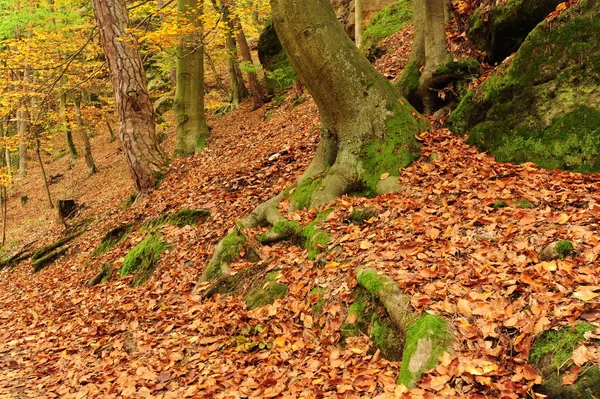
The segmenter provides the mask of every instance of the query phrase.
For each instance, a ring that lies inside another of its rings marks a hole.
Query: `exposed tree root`
[[[383,304],[394,325],[405,338],[402,357],[402,365],[398,376],[397,383],[402,384],[410,389],[415,387],[423,372],[433,368],[439,361],[441,355],[445,352],[451,352],[453,337],[449,324],[440,316],[429,314],[419,315],[411,311],[409,298],[402,292],[396,282],[389,277],[379,273],[373,269],[361,267],[356,270],[356,278],[360,285],[368,291]]]

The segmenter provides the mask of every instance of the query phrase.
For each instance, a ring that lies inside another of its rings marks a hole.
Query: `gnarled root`
[[[360,285],[368,291],[383,304],[394,325],[405,338],[402,357],[402,365],[397,380],[397,384],[402,384],[410,389],[415,387],[423,372],[435,367],[444,352],[451,352],[453,337],[450,326],[441,316],[429,314],[418,315],[410,310],[410,301],[393,279],[372,269],[361,267],[356,270],[356,278]]]

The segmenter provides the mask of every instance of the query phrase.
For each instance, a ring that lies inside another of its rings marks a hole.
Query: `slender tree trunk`
[[[208,52],[205,51],[205,55],[206,61],[214,76],[216,82],[219,89],[223,91],[224,91],[227,95],[228,91],[223,82],[216,68],[211,56],[210,56]]]
[[[7,189],[5,185],[2,185],[2,194],[1,192],[2,198],[2,246],[4,246],[6,242],[7,211],[7,204],[8,198],[7,193]]]
[[[423,29],[425,52],[425,67],[420,79],[418,93],[422,100],[424,108],[424,113],[429,114],[433,113],[436,108],[436,103],[438,98],[437,93],[432,87],[432,77],[437,67],[446,63],[448,54],[446,49],[445,0],[424,0],[425,19]]]
[[[178,11],[180,19],[194,25],[195,29],[194,33],[182,39],[177,49],[177,76],[176,93],[174,103],[175,117],[177,125],[177,142],[175,152],[175,156],[186,156],[193,155],[204,148],[209,131],[205,116],[204,105],[204,46],[202,42],[202,27],[201,23],[202,5],[196,0],[178,0]]]
[[[255,71],[248,71],[246,74],[248,79],[248,83],[253,100],[255,109],[260,108],[264,103],[264,95]],[[249,64],[254,64],[252,58],[249,46],[240,21],[236,16],[235,21],[236,28],[235,32],[238,45],[240,49],[242,60],[251,63]]]
[[[114,90],[120,125],[119,134],[123,150],[131,176],[138,191],[144,193],[154,188],[166,171],[168,160],[166,156],[160,148],[155,129],[155,119],[153,107],[146,85],[146,79],[141,58],[138,49],[130,43],[135,40],[127,30],[129,23],[129,19],[125,0],[92,0],[100,33],[100,40],[109,66],[112,85]]]
[[[26,175],[27,164],[28,156],[27,145],[28,140],[27,136],[29,131],[29,122],[30,120],[29,113],[23,104],[17,112],[17,128],[19,147],[19,165],[17,175],[17,179],[20,180],[24,179]]]
[[[409,63],[416,63],[419,68],[425,64],[425,36],[424,32],[425,28],[425,0],[412,1],[413,11],[413,45],[409,61]]]
[[[73,139],[72,131],[69,122],[66,108],[67,106],[67,95],[65,91],[62,91],[59,98],[59,104],[61,119],[62,119],[63,131],[65,138],[70,157],[70,163],[71,167],[73,166],[77,157],[77,151]]]
[[[105,121],[109,134],[109,142],[114,142],[116,139],[116,137],[113,129],[110,123],[109,119],[107,115],[105,115]]]
[[[355,43],[358,48],[362,47],[363,29],[363,0],[355,0]]]
[[[239,66],[236,44],[234,33],[235,29],[230,14],[229,6],[222,5],[221,8],[226,27],[226,41],[225,45],[228,56],[228,65],[232,102],[235,107],[238,107],[242,100],[248,95],[248,91],[245,86]]]
[[[45,169],[41,155],[40,144],[40,140],[37,134],[35,134],[35,148],[38,161],[42,175],[43,180],[46,193],[50,209],[53,209],[54,207],[50,190]]]
[[[78,129],[80,133],[84,143],[84,156],[86,163],[88,171],[88,177],[93,175],[93,174],[97,173],[97,168],[94,161],[91,146],[90,138],[86,127],[83,118],[81,110],[81,99],[80,95],[76,95],[73,100],[74,104],[76,118]]]

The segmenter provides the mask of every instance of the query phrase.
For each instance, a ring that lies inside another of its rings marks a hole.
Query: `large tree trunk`
[[[389,192],[400,189],[398,182],[399,169],[409,165],[419,154],[416,136],[428,126],[427,122],[406,103],[383,76],[378,73],[351,40],[335,17],[329,0],[271,0],[275,28],[287,55],[318,106],[322,122],[321,141],[313,159],[294,187],[261,204],[249,215],[238,223],[217,246],[213,257],[200,277],[199,282],[211,280],[228,273],[228,262],[232,262],[232,253],[237,254],[246,240],[242,229],[255,227],[267,223],[277,227],[265,237],[265,242],[288,238],[297,230],[278,211],[277,206],[283,198],[289,197],[292,208],[320,207],[333,201],[337,197],[350,192],[368,191],[373,193]],[[313,242],[315,233],[313,231],[307,241]]]
[[[133,180],[138,191],[142,193],[146,192],[154,187],[165,173],[168,162],[167,157],[160,148],[155,129],[155,120],[153,106],[146,85],[146,79],[141,58],[137,48],[131,44],[135,40],[127,30],[129,23],[129,19],[125,0],[93,0],[101,41],[109,67],[111,80],[115,96],[120,125],[119,134],[124,154]]]
[[[177,81],[174,107],[177,126],[177,144],[175,152],[175,156],[186,156],[193,155],[204,148],[209,131],[206,121],[204,109],[204,47],[202,43],[202,28],[201,23],[202,7],[197,0],[178,0],[178,12],[182,21],[193,24],[196,32],[182,39],[177,49]]]
[[[255,108],[260,108],[264,103],[264,95],[255,71],[250,70],[246,73],[250,90],[253,100]],[[237,42],[239,46],[242,60],[253,64],[253,62],[249,46],[240,21],[236,16],[235,23],[236,29],[235,31]]]
[[[81,108],[81,96],[77,94],[74,98],[74,105],[77,124],[79,130],[84,143],[84,156],[88,171],[88,177],[93,175],[93,174],[97,173],[97,168],[94,161],[91,148],[91,144],[89,135],[83,119]]]
[[[336,19],[328,0],[314,0],[303,2],[288,0],[271,0],[275,28],[285,50],[301,79],[317,103],[323,124],[321,143],[314,158],[302,178],[306,179],[325,173],[319,189],[311,196],[310,205],[317,206],[331,201],[344,193],[366,189],[375,192],[381,176],[387,172],[392,180],[400,174],[398,169],[411,163],[418,154],[418,146],[414,135],[421,131],[422,125],[411,113],[411,109],[397,94],[382,75],[377,72],[350,39]]]

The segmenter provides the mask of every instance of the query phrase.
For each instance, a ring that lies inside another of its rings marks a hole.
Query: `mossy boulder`
[[[529,361],[537,370],[543,378],[543,383],[534,387],[535,392],[546,395],[550,398],[573,399],[590,399],[600,397],[600,369],[597,365],[587,364],[583,365],[576,381],[570,385],[563,385],[562,377],[575,365],[572,360],[573,352],[585,339],[585,334],[597,330],[593,325],[586,323],[581,323],[573,326],[556,330],[547,330],[537,337],[531,350]]]
[[[413,14],[411,1],[407,0],[401,0],[385,7],[378,12],[369,23],[364,30],[362,48],[366,51],[372,53],[379,42],[392,35],[412,22]]]
[[[487,52],[491,61],[499,62],[517,50],[532,29],[546,17],[563,0],[509,0],[506,4],[493,6],[488,11],[485,4],[475,11],[472,16],[468,33],[469,39],[477,45],[479,49]]]
[[[266,24],[260,35],[257,46],[259,60],[265,72],[267,90],[272,94],[276,94],[289,88],[297,79],[297,74],[285,52],[282,47],[274,27],[271,19]]]
[[[543,248],[540,252],[538,257],[540,261],[550,261],[559,259],[563,259],[567,256],[572,253],[574,249],[572,243],[566,240],[561,240],[552,243]]]
[[[499,162],[533,162],[546,169],[561,169],[579,172],[600,172],[600,95],[600,41],[595,39],[600,36],[600,21],[596,0],[581,0],[551,22],[542,22],[533,30],[510,62],[502,66],[477,89],[467,94],[448,120],[448,127],[457,134],[469,133],[469,143],[477,145],[481,150],[490,150]]]
[[[138,286],[144,283],[152,274],[162,253],[170,247],[167,244],[160,240],[160,236],[155,234],[150,234],[130,251],[125,257],[122,265],[118,272],[120,277],[129,275],[133,275],[132,286]]]

